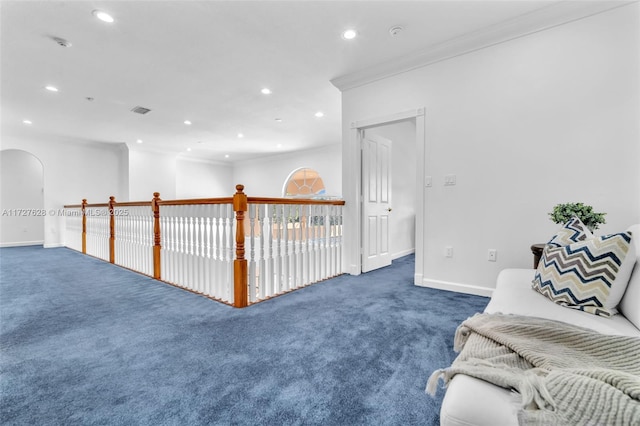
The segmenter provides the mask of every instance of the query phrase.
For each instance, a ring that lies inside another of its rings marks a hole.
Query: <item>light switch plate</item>
[[[444,185],[447,186],[451,186],[456,185],[456,175],[454,174],[444,175]]]

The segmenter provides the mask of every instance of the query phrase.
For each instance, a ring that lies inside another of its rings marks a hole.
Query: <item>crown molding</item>
[[[638,0],[626,1],[587,1],[563,0],[508,20],[423,49],[406,56],[383,62],[377,65],[332,79],[330,82],[341,91],[352,89],[369,83],[469,53],[498,44],[601,13],[606,11],[638,2]]]
[[[274,153],[271,155],[264,155],[259,157],[249,158],[242,160],[235,161],[233,166],[247,166],[255,164],[260,164],[266,161],[294,158],[306,155],[311,156],[314,152],[325,151],[331,149],[342,150],[342,143],[331,143],[329,144],[303,149],[299,149],[278,153]]]
[[[142,152],[159,154],[173,156],[177,157],[181,153],[176,149],[170,147],[153,145],[149,144],[139,144],[132,142],[125,142],[127,147],[130,152]]]
[[[204,156],[193,153],[189,153],[165,146],[160,146],[144,144],[140,144],[127,142],[126,146],[130,152],[142,152],[158,154],[169,156],[181,161],[188,161],[201,163],[205,163],[210,165],[231,167],[232,163],[210,158],[205,155]]]
[[[232,168],[233,164],[230,162],[226,162],[219,160],[203,157],[197,157],[190,155],[185,154],[181,153],[176,157],[178,161],[185,161],[197,163],[201,163],[211,165],[227,167]]]

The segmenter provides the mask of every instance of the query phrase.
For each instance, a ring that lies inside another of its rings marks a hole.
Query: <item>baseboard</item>
[[[48,244],[44,244],[43,248],[54,248],[65,247],[65,245],[61,243],[50,243]]]
[[[395,260],[402,257],[415,253],[415,249],[413,248],[411,249],[405,250],[391,255],[392,260]]]
[[[352,264],[347,268],[346,274],[347,273],[350,275],[360,275],[361,273],[361,269],[360,265]]]
[[[28,241],[24,242],[18,242],[0,243],[0,247],[11,247],[28,246],[43,245],[44,241]]]
[[[443,281],[424,278],[421,283],[417,283],[416,285],[426,287],[462,293],[470,294],[488,297],[492,297],[493,289],[482,287],[475,285]]]

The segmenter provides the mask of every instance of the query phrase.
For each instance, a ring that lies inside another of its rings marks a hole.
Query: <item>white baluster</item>
[[[248,207],[249,238],[245,240],[245,249],[248,241],[249,248],[248,262],[248,284],[249,288],[248,295],[250,302],[255,302],[257,299],[256,290],[256,265],[254,241],[256,236],[254,231],[256,220],[256,204],[249,204]]]
[[[235,232],[234,234],[235,213],[232,205],[226,205],[226,225],[225,229],[226,241],[225,248],[226,246],[226,262],[225,266],[226,272],[224,275],[225,279],[224,280],[228,293],[228,300],[233,300],[234,287],[233,268],[233,261],[235,257]]]
[[[259,235],[258,243],[259,249],[258,282],[259,289],[258,293],[260,298],[265,298],[267,294],[268,278],[268,272],[266,268],[265,253],[265,226],[269,226],[264,222],[268,219],[265,217],[266,205],[260,204],[256,204]]]
[[[212,296],[214,295],[212,287],[211,268],[211,261],[212,257],[211,250],[211,210],[210,205],[208,205],[205,212],[205,245],[204,268],[204,282],[205,294]]]

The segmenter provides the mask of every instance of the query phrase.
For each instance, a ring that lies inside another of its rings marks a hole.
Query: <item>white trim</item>
[[[34,241],[16,242],[0,243],[0,247],[13,247],[28,246],[43,245],[44,241],[42,240],[40,241]]]
[[[470,284],[458,283],[424,278],[421,283],[416,282],[417,286],[433,288],[461,293],[470,294],[488,297],[491,297],[494,289],[479,286]]]
[[[392,254],[391,257],[392,260],[395,260],[408,255],[415,253],[415,249],[413,248],[411,249],[403,250],[403,251]]]
[[[414,276],[414,285],[419,286],[425,286],[421,283],[423,283],[423,275],[420,273],[415,273]]]
[[[364,129],[370,127],[384,125],[393,123],[399,121],[411,119],[421,116],[424,116],[424,108],[419,108],[395,113],[382,117],[375,118],[356,121],[351,123],[351,129]]]
[[[55,248],[66,247],[64,244],[60,243],[48,243],[43,245],[44,248]]]
[[[384,125],[404,120],[415,119],[416,129],[415,135],[416,151],[416,212],[415,251],[416,255],[415,268],[415,278],[423,275],[424,234],[425,194],[423,186],[425,171],[426,140],[425,135],[425,108],[420,108],[402,111],[376,118],[353,121],[348,131],[348,140],[343,145],[343,197],[346,202],[343,219],[344,228],[343,241],[344,245],[343,258],[343,264],[348,266],[346,272],[352,275],[360,275],[362,266],[361,249],[362,181],[361,148],[362,133],[365,128]]]
[[[209,165],[224,166],[231,168],[233,166],[229,163],[224,161],[207,158],[190,156],[185,153],[179,153],[176,157],[176,161],[185,161],[205,164]]]
[[[350,275],[357,276],[361,274],[361,265],[359,264],[352,264],[346,269],[348,270],[344,271]]]
[[[314,151],[324,151],[333,147],[342,147],[342,143],[333,143],[312,148],[276,153],[266,153],[257,158],[242,159],[233,162],[233,166],[248,166],[262,163],[265,161],[294,158],[299,158],[302,154],[311,156]]]
[[[407,56],[388,61],[348,74],[332,79],[331,83],[340,90],[344,91],[405,72],[432,64],[541,31],[555,27],[636,2],[637,1],[559,1],[531,12],[435,45]]]

